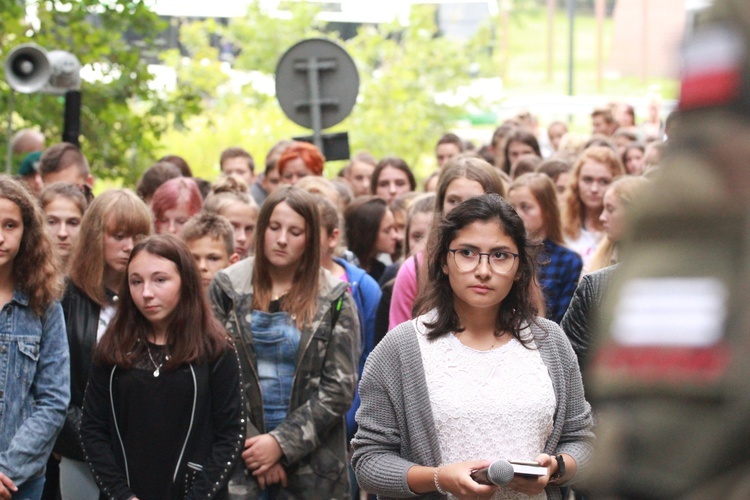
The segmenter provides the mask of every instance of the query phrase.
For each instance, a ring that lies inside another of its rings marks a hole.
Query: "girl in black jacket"
[[[104,496],[113,499],[142,499],[226,498],[231,468],[238,460],[244,440],[244,430],[239,361],[227,335],[211,313],[201,286],[200,274],[184,243],[170,234],[149,237],[135,246],[128,263],[117,312],[97,348],[94,366],[84,400],[81,439],[87,461]]]
[[[75,247],[69,263],[69,278],[61,302],[64,314],[70,355],[70,390],[71,396],[64,426],[56,442],[53,456],[61,456],[59,471],[59,488],[63,499],[96,498],[99,493],[94,478],[89,472],[80,444],[79,430],[84,393],[91,369],[94,350],[115,312],[118,290],[125,274],[127,262],[136,241],[152,233],[152,215],[143,201],[128,189],[112,189],[101,194],[89,206],[82,220],[79,235],[80,244]]]

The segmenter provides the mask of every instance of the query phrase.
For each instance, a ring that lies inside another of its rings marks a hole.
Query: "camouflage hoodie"
[[[357,367],[360,354],[358,317],[355,304],[346,283],[334,277],[327,271],[321,269],[318,310],[313,321],[302,328],[288,416],[271,434],[277,439],[283,452],[282,463],[287,471],[288,487],[281,493],[280,498],[340,499],[349,498],[349,484],[346,464],[347,456],[344,417],[352,402],[357,381]],[[247,429],[247,437],[264,433],[263,401],[258,376],[251,324],[253,296],[252,282],[253,258],[248,258],[218,273],[210,286],[209,296],[217,316],[235,340],[242,365],[244,394],[249,418]],[[235,498],[258,498],[258,484],[242,465],[230,485],[230,497]],[[333,328],[334,308],[339,310]]]

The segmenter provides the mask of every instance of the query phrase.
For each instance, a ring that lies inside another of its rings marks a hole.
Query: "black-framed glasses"
[[[456,249],[449,249],[453,256],[457,268],[461,271],[465,272],[472,271],[477,268],[481,262],[482,256],[487,256],[487,260],[492,271],[499,274],[507,274],[513,267],[516,259],[519,258],[519,254],[506,251],[498,251],[487,253],[480,252],[466,248],[460,248]]]

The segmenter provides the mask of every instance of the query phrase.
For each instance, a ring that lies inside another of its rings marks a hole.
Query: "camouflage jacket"
[[[288,416],[271,434],[278,441],[283,452],[282,463],[287,471],[288,486],[280,498],[346,498],[349,493],[344,415],[352,403],[357,381],[357,369],[360,350],[358,317],[353,299],[347,289],[347,284],[322,269],[320,276],[319,307],[313,321],[302,328]],[[248,414],[247,437],[265,433],[262,395],[258,376],[251,324],[253,296],[252,284],[253,258],[248,258],[218,273],[210,286],[209,295],[216,315],[235,340],[242,365],[245,400]],[[257,498],[257,483],[243,466],[237,480],[230,482],[230,495],[236,498]],[[333,308],[340,309],[332,329]]]

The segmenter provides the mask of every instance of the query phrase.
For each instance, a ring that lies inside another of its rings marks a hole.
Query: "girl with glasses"
[[[446,162],[441,171],[438,183],[434,212],[435,219],[439,219],[448,213],[466,199],[488,193],[497,193],[504,197],[505,189],[497,170],[480,158],[464,155],[451,158]],[[404,321],[413,318],[413,306],[418,293],[422,288],[418,280],[422,279],[420,268],[424,266],[425,256],[424,251],[418,251],[406,259],[404,263],[399,270],[393,286],[393,293],[389,313],[389,325],[391,329]]]
[[[365,490],[389,497],[438,494],[459,497],[560,499],[560,484],[571,482],[590,459],[593,440],[591,410],[584,398],[582,381],[575,356],[559,325],[537,316],[534,279],[536,247],[527,241],[523,222],[512,207],[497,194],[487,194],[465,200],[440,221],[426,251],[428,286],[415,305],[419,316],[394,328],[371,353],[360,382],[361,406],[357,415],[358,431],[353,441],[353,464],[359,483]],[[538,479],[515,475],[506,486],[479,484],[471,474],[499,459],[535,461],[544,468]]]

